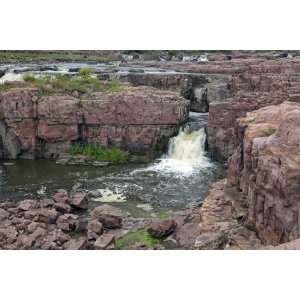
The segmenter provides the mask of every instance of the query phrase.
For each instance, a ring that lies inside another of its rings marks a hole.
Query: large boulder
[[[148,229],[149,234],[153,237],[156,238],[163,238],[173,233],[176,228],[177,224],[175,220],[171,219],[165,219],[167,220],[156,221],[158,222],[153,222]]]
[[[105,204],[100,206],[96,207],[91,213],[92,218],[97,220],[102,223],[104,227],[110,229],[121,228],[122,226],[122,220],[123,214],[121,210],[110,205]]]
[[[104,250],[109,248],[113,248],[114,246],[115,239],[115,235],[109,233],[105,233],[98,238],[97,239],[94,244],[94,249],[97,250]]]

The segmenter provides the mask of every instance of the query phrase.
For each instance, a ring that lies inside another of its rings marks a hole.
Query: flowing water
[[[172,210],[177,210],[187,207],[199,205],[208,192],[210,184],[223,176],[223,166],[211,160],[205,150],[205,144],[206,136],[204,127],[207,121],[207,114],[201,114],[191,113],[189,122],[180,131],[178,135],[170,140],[168,152],[162,157],[153,163],[147,164],[112,166],[101,168],[89,166],[62,166],[46,160],[22,160],[0,163],[0,199],[24,199],[24,197],[43,197],[53,193],[57,188],[71,189],[73,185],[80,183],[83,188],[89,190],[95,204],[111,202],[137,216],[141,216],[147,214],[151,215]]]

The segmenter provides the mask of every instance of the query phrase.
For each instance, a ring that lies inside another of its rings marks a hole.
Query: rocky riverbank
[[[85,191],[73,192],[60,191],[50,199],[35,200],[25,200],[19,203],[1,203],[1,247],[17,249],[146,249],[258,249],[270,247],[296,248],[300,237],[298,200],[299,196],[300,103],[300,57],[298,52],[282,54],[267,52],[261,53],[236,51],[231,53],[211,53],[205,57],[193,54],[180,57],[177,52],[170,56],[161,55],[150,61],[139,55],[137,59],[128,52],[118,66],[108,67],[103,71],[96,70],[93,79],[108,82],[117,79],[122,83],[122,89],[114,91],[93,91],[83,95],[79,92],[46,94],[36,87],[21,86],[4,89],[0,92],[0,146],[2,158],[56,158],[58,163],[98,165],[86,156],[69,157],[69,148],[76,143],[98,144],[104,147],[116,147],[132,153],[152,158],[165,152],[169,139],[177,134],[180,126],[187,121],[189,110],[196,112],[210,112],[207,127],[207,148],[213,157],[227,162],[228,172],[226,178],[214,184],[200,207],[176,212],[166,219],[148,218],[135,218],[115,207],[104,205],[93,207]],[[98,166],[105,166],[105,162],[99,162]],[[77,74],[80,69],[71,72]]]
[[[198,225],[199,219],[196,211],[192,209],[176,213],[171,217],[166,219],[140,218],[135,218],[119,209],[107,204],[97,206],[91,205],[89,196],[86,192],[73,190],[69,193],[65,190],[59,190],[51,198],[35,199],[28,199],[17,202],[4,202],[0,204],[0,249],[39,249],[72,250],[93,249],[97,250],[114,249],[187,249],[192,247],[194,238],[198,232]]]

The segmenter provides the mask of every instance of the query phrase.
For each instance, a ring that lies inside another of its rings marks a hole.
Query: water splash
[[[161,158],[159,162],[147,168],[147,170],[160,172],[167,173],[173,173],[179,176],[189,176],[193,174],[201,169],[210,167],[211,163],[209,159],[205,156],[205,146],[206,136],[204,128],[202,128],[196,131],[190,132],[186,129],[181,129],[178,135],[172,138],[169,143],[168,154]]]

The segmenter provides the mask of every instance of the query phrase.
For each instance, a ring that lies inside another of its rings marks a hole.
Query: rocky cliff
[[[212,102],[209,108],[208,140],[209,146],[214,156],[218,159],[225,160],[229,158],[236,146],[234,133],[235,123],[238,118],[245,116],[247,112],[263,107],[274,104],[279,104],[285,101],[291,101],[300,102],[300,91],[299,60],[285,60],[285,62],[273,60],[271,61],[265,61],[258,64],[249,66],[248,70],[241,73],[232,75],[232,79],[230,85],[233,96],[228,98],[222,102]]]
[[[141,73],[131,73],[121,76],[120,79],[127,81],[136,86],[144,85],[166,90],[172,90],[179,93],[191,103],[190,110],[196,112],[208,112],[210,103],[219,102],[231,96],[232,94],[229,84],[231,80],[230,76],[219,74],[196,74],[171,72],[161,73],[160,74],[154,73],[149,73],[145,74]]]
[[[268,245],[276,245],[300,238],[299,219],[300,209],[299,205],[300,195],[299,185],[300,179],[300,103],[286,101],[279,105],[272,105],[247,113],[246,116],[238,119],[235,131],[237,146],[229,160],[227,179],[219,182],[212,188],[209,195],[204,201],[200,211],[200,234],[195,241],[195,248],[200,249],[212,248],[217,249],[246,249],[261,248],[261,244]],[[295,242],[281,247],[288,249],[296,248],[299,243]]]
[[[253,224],[262,240],[267,243],[275,244],[289,241],[300,237],[299,224],[299,206],[300,194],[299,190],[300,170],[300,103],[285,102],[280,105],[274,106],[269,106],[247,114],[247,116],[239,120],[238,125],[239,137],[241,141],[240,145],[235,151],[229,162],[228,180],[230,184],[238,187],[241,192],[246,198],[248,210],[248,221]]]
[[[116,146],[134,153],[148,154],[162,151],[167,143],[169,138],[177,134],[179,127],[188,118],[189,102],[169,91],[162,91],[148,87],[129,87],[119,92],[93,93],[88,100],[84,100],[67,95],[41,95],[37,89],[31,88],[15,88],[0,93],[0,107],[1,117],[0,128],[2,157],[7,158],[25,157],[29,158],[40,157],[56,157],[61,153],[67,152],[72,142],[85,142],[89,143],[96,142],[104,146]]]

